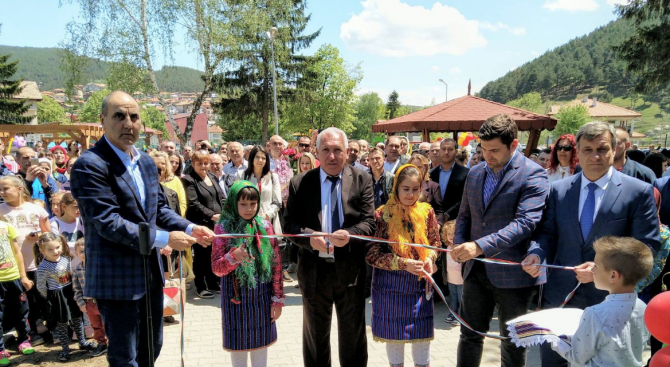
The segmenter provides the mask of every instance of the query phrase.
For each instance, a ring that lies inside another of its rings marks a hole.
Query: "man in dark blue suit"
[[[136,149],[133,144],[138,140],[141,124],[139,106],[129,94],[117,91],[110,94],[103,100],[100,118],[105,134],[92,149],[86,151],[76,162],[72,170],[71,182],[72,192],[78,202],[85,225],[86,257],[87,262],[84,295],[95,299],[102,317],[108,340],[108,361],[110,366],[148,366],[150,362],[148,343],[147,297],[142,256],[139,251],[139,223],[146,222],[150,224],[150,242],[153,247],[148,271],[150,279],[150,306],[153,317],[154,360],[158,357],[162,345],[163,271],[158,249],[168,246],[176,250],[184,250],[197,241],[207,246],[213,238],[213,232],[203,226],[195,226],[170,210],[159,187],[157,168],[150,157]]]
[[[461,313],[462,318],[477,331],[484,332],[488,331],[491,318],[497,305],[501,334],[508,336],[506,322],[525,313],[532,297],[534,285],[542,282],[525,273],[521,268],[471,261],[476,257],[483,257],[520,262],[527,256],[531,234],[541,219],[548,188],[548,182],[545,170],[516,150],[518,145],[516,124],[508,115],[497,115],[487,120],[480,129],[479,133],[485,164],[479,164],[471,168],[466,181],[456,225],[454,240],[455,247],[450,255],[456,261],[463,262],[463,276],[464,280]],[[457,355],[457,367],[480,366],[483,348],[483,337],[462,326]],[[503,367],[525,367],[525,349],[516,347],[510,340],[503,340],[501,346],[501,363]]]
[[[545,261],[550,264],[576,267],[574,272],[558,269],[550,269],[543,293],[542,308],[558,308],[578,283],[582,283],[566,306],[584,309],[602,302],[608,293],[594,288],[592,271],[595,254],[592,243],[602,236],[616,236],[633,237],[648,245],[655,253],[660,247],[659,226],[652,186],[640,180],[618,172],[613,166],[617,136],[612,126],[604,122],[595,121],[582,126],[577,135],[577,154],[582,167],[582,172],[566,179],[556,181],[552,184],[542,221],[533,237],[532,250],[525,260],[523,269],[534,277],[541,276],[544,270],[532,265]],[[542,345],[542,367],[567,366],[567,362],[549,348]]]

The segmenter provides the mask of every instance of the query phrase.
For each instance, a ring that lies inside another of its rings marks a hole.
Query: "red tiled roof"
[[[391,133],[400,132],[423,131],[424,129],[435,132],[460,131],[478,131],[484,121],[493,116],[504,113],[509,115],[517,124],[519,130],[542,129],[554,130],[557,123],[556,119],[498,103],[474,96],[468,95],[400,117],[385,121],[381,121],[371,127],[373,132],[387,132]]]
[[[208,125],[207,116],[204,112],[196,115],[190,140],[190,145],[193,146],[197,140],[208,140]],[[182,133],[185,130],[187,118],[191,115],[189,114],[191,113],[173,114],[174,119]],[[171,124],[167,118],[165,124],[168,131],[170,135],[170,140],[175,140],[173,129]]]

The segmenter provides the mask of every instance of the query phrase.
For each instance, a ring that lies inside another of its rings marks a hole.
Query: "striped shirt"
[[[491,196],[497,187],[511,163],[516,153],[515,150],[509,160],[502,169],[495,173],[489,168],[488,164],[484,166],[486,172],[486,176],[484,184],[483,193],[484,205],[487,205]]]
[[[87,306],[85,300],[89,297],[84,297],[85,279],[85,267],[84,263],[80,263],[74,268],[73,273],[72,282],[73,284],[74,298],[78,306],[83,307]]]
[[[36,279],[36,285],[37,289],[42,296],[46,298],[47,296],[47,290],[58,290],[64,288],[72,283],[72,277],[70,269],[70,264],[71,260],[66,256],[61,256],[57,262],[53,262],[46,259],[42,260],[37,268]]]

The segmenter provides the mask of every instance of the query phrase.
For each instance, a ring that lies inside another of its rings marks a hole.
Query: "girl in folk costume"
[[[277,336],[275,321],[280,317],[284,300],[281,259],[277,240],[259,237],[263,235],[274,234],[272,224],[259,216],[260,191],[250,181],[238,180],[231,186],[218,223],[215,227],[215,234],[235,233],[252,235],[244,238],[216,238],[213,244],[212,261],[213,272],[221,278],[223,348],[231,352],[231,358],[233,367],[246,366],[250,354],[252,367],[267,366],[267,347],[276,342]]]
[[[434,329],[432,287],[423,277],[423,270],[432,275],[437,269],[435,263],[437,252],[428,249],[411,247],[403,243],[414,243],[428,245],[437,247],[441,246],[438,223],[434,212],[430,205],[420,200],[422,195],[420,170],[415,165],[404,165],[396,171],[392,194],[387,203],[376,210],[376,230],[375,237],[387,239],[398,243],[388,244],[376,242],[369,243],[366,260],[373,268],[372,293],[372,333],[375,341],[386,342],[387,354],[391,367],[404,366],[404,343],[412,343],[412,353],[415,366],[430,366],[430,342],[434,336]]]

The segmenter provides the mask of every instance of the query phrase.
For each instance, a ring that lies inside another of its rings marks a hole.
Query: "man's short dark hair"
[[[503,143],[509,148],[517,137],[518,133],[517,125],[508,114],[499,114],[486,120],[479,131],[479,138],[484,141],[489,141],[499,137]]]
[[[541,153],[550,154],[551,154],[552,150],[549,148],[545,148],[541,150]]]
[[[452,138],[446,138],[440,141],[440,147],[444,144],[448,142],[453,144],[455,148],[458,146],[457,141]]]

